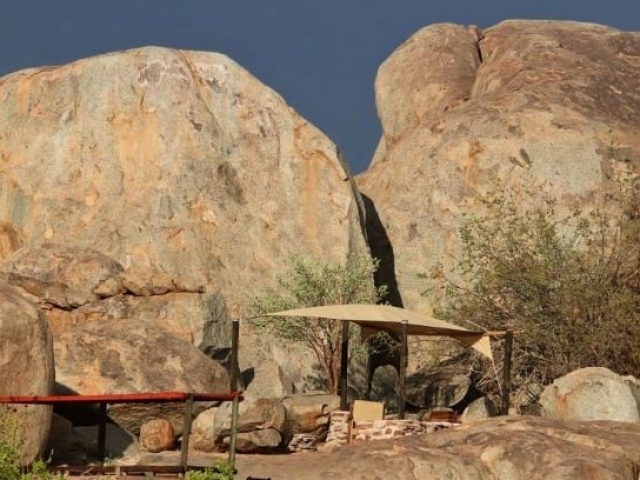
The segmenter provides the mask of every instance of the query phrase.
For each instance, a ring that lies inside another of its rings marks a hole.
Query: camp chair
[[[359,400],[355,400],[352,405],[350,432],[349,435],[349,442],[350,444],[353,438],[353,433],[358,422],[381,420],[384,420],[384,403],[380,402],[367,401]]]

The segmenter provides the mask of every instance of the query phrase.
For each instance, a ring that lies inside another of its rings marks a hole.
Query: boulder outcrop
[[[351,255],[369,255],[362,227],[361,199],[335,144],[287,105],[278,95],[225,55],[150,47],[93,57],[58,67],[36,68],[13,73],[0,79],[0,158],[3,168],[0,178],[0,260],[16,254],[4,267],[9,280],[34,295],[56,325],[56,337],[87,322],[148,318],[174,330],[175,334],[219,359],[224,354],[229,316],[245,316],[252,296],[259,293],[287,268],[287,260],[293,253],[339,263]],[[288,373],[290,364],[285,357],[280,364]],[[264,342],[261,348],[269,350],[274,343]]]
[[[239,477],[253,476],[294,478],[304,471],[304,478],[310,480],[332,478],[352,479],[371,478],[427,479],[440,480],[546,480],[550,479],[581,480],[588,478],[626,480],[635,480],[640,466],[640,426],[615,422],[565,422],[538,417],[502,417],[428,434],[411,436],[392,441],[386,440],[363,442],[326,452],[282,457],[262,457],[258,463],[254,458],[239,459],[237,465]]]
[[[635,379],[622,377],[608,369],[599,367],[590,367],[577,370],[557,379],[544,389],[540,398],[541,412],[543,416],[565,420],[580,420],[584,421],[605,420],[624,422],[640,423],[640,387]]]
[[[224,392],[229,390],[229,379],[225,369],[188,342],[179,339],[152,323],[128,319],[123,319],[112,322],[92,322],[63,334],[54,346],[56,362],[56,380],[61,388],[83,394],[178,391],[195,392]],[[147,404],[115,404],[109,406],[108,413],[113,420],[133,434],[139,434],[141,425],[150,420],[164,417],[172,422],[177,436],[181,433],[184,419],[184,405],[168,403],[159,405]]]
[[[372,201],[380,221],[370,238],[377,239],[373,254],[383,259],[388,284],[395,281],[389,274],[395,270],[402,303],[411,308],[427,308],[433,300],[420,295],[427,288],[419,275],[428,274],[441,263],[449,267],[459,250],[458,230],[466,216],[482,213],[482,208],[507,189],[524,206],[544,187],[560,208],[589,207],[603,190],[605,178],[615,173],[618,163],[637,169],[640,158],[640,96],[636,87],[640,70],[640,35],[597,25],[572,22],[509,20],[484,30],[449,24],[434,25],[421,29],[397,49],[379,68],[375,86],[376,103],[384,134],[370,168],[356,179],[360,188]]]
[[[52,395],[54,387],[54,364],[52,336],[46,320],[37,307],[22,296],[19,291],[3,282],[0,283],[0,395]],[[3,440],[10,442],[13,428],[18,428],[18,436],[15,440],[20,444],[20,460],[23,465],[28,465],[42,454],[47,444],[52,418],[52,407],[45,405],[0,405],[0,436],[4,436]]]

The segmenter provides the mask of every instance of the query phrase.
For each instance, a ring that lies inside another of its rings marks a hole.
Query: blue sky
[[[574,20],[601,23],[625,30],[640,30],[640,1],[636,0],[448,0],[442,1],[412,0],[49,0],[0,0],[0,76],[27,67],[59,64],[101,53],[149,45],[222,52],[231,57],[279,93],[305,117],[320,128],[339,145],[355,174],[367,168],[380,134],[380,127],[375,111],[373,83],[378,66],[394,49],[419,28],[433,23],[450,22],[488,27],[504,19],[529,18]]]

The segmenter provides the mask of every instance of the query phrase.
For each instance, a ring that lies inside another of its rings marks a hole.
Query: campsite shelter
[[[493,360],[490,344],[490,338],[488,332],[474,331],[433,318],[429,316],[401,308],[385,305],[352,304],[311,307],[270,313],[263,316],[278,317],[301,317],[325,319],[343,321],[340,383],[341,409],[347,409],[347,400],[346,395],[347,387],[348,329],[349,321],[358,324],[365,334],[372,331],[386,331],[400,336],[401,342],[400,354],[399,389],[399,410],[400,418],[404,417],[406,394],[406,374],[408,350],[407,343],[407,335],[422,336],[445,336],[457,339],[463,344],[474,349],[489,359]]]

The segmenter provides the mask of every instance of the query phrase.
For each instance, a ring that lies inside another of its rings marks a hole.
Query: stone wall
[[[459,425],[459,423],[443,421],[427,421],[390,419],[386,420],[361,421],[354,424],[350,411],[335,411],[330,416],[330,424],[326,444],[331,447],[342,446],[352,442],[388,439],[418,434],[429,433]]]
[[[385,420],[365,421],[359,422],[353,426],[352,435],[352,441],[361,441],[390,439],[405,436],[427,433],[432,433],[436,431],[458,425],[457,423],[445,422],[423,422],[416,420],[399,420]]]

